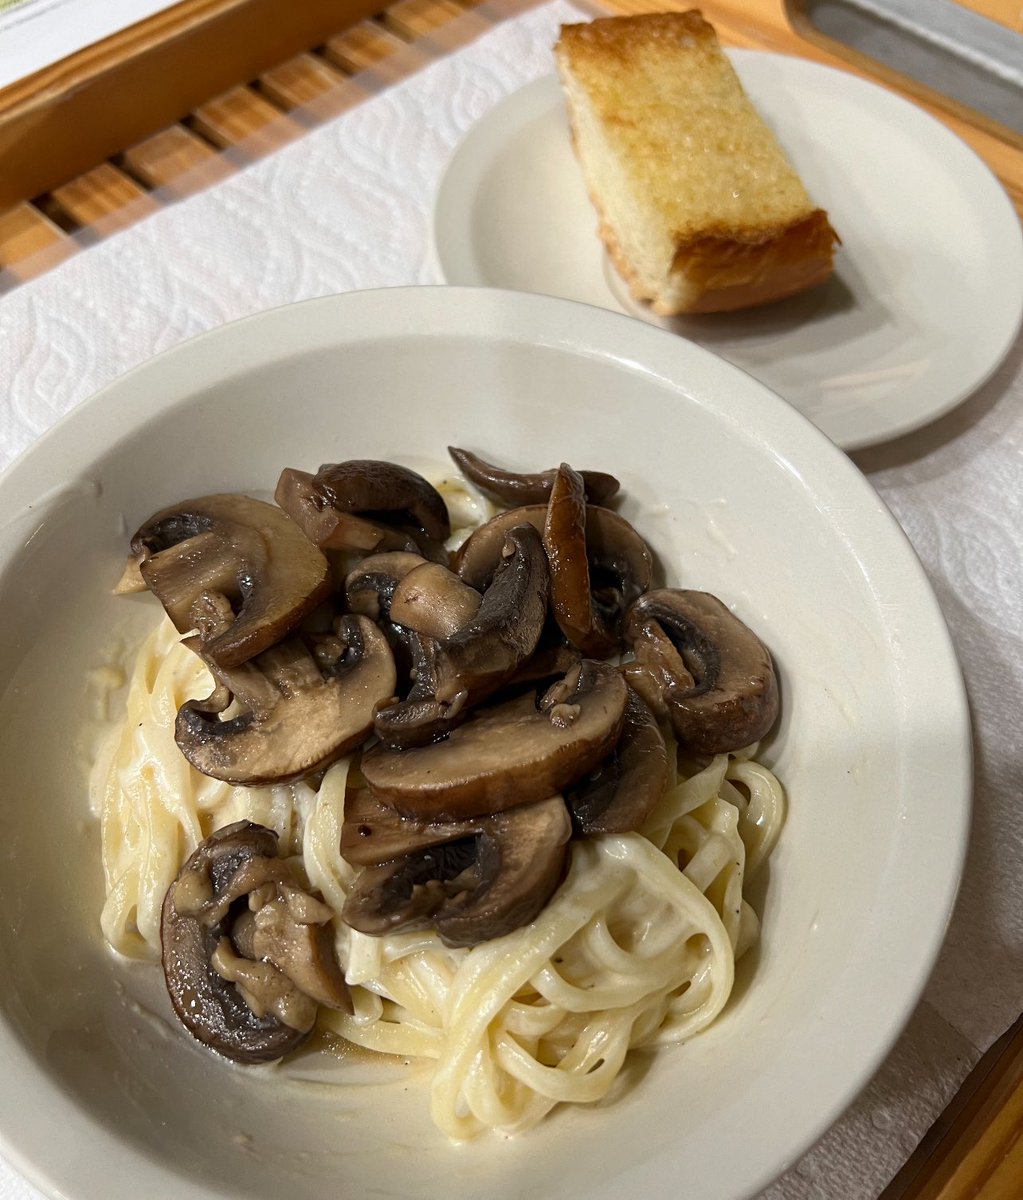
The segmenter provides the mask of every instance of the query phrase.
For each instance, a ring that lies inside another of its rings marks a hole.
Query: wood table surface
[[[223,81],[229,67],[236,70],[231,82],[160,123],[168,96],[154,98],[151,119],[161,126],[95,158],[64,177],[53,163],[46,188],[0,196],[0,291],[46,272],[94,240],[142,220],[174,200],[208,186],[415,71],[421,65],[468,42],[499,20],[531,6],[528,0],[501,0],[475,7],[472,0],[399,0],[381,12],[373,11],[372,0],[301,4],[306,22],[289,27],[278,58],[265,44],[247,43],[244,20],[271,0],[186,0],[173,11],[192,11],[198,31],[217,20],[235,20],[230,63],[211,62],[206,79]],[[992,1047],[879,1200],[1021,1200],[1023,1196],[1023,1018]],[[805,57],[849,70],[909,97],[939,118],[974,148],[998,176],[1023,215],[1023,137],[819,33],[809,21],[801,0],[705,0],[699,5],[726,45],[764,48]],[[19,137],[27,115],[38,125],[58,110],[56,106],[101,75],[107,82],[136,65],[142,39],[131,30],[0,94],[0,167],[5,163],[3,135],[6,121]],[[985,17],[1023,34],[1023,0],[958,0]],[[599,0],[609,14],[693,7],[673,0]],[[147,45],[162,53],[158,27]],[[257,73],[244,72],[244,63],[260,62]],[[97,131],[97,146],[110,131]]]

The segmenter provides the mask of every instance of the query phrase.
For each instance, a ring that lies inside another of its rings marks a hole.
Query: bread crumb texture
[[[830,275],[835,235],[823,211],[816,207],[776,139],[747,96],[713,29],[696,9],[688,12],[609,18],[563,27],[555,52],[571,120],[573,140],[600,223],[601,234],[616,265],[638,297],[652,300],[659,312],[706,311],[761,303],[804,288]]]

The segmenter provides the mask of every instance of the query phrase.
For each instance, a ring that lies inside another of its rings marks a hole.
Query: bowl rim
[[[32,444],[0,474],[0,505],[17,513],[46,497],[46,487],[77,478],[95,457],[194,395],[268,363],[350,342],[451,336],[523,342],[612,363],[666,384],[756,441],[764,452],[856,510],[866,558],[885,562],[879,589],[913,601],[912,611],[892,610],[906,663],[927,665],[933,690],[943,697],[943,718],[955,735],[943,781],[946,827],[939,872],[929,871],[925,889],[928,905],[922,936],[897,975],[888,976],[881,1025],[871,1023],[872,1036],[854,1022],[847,1034],[864,1040],[855,1068],[838,1084],[830,1080],[816,1118],[774,1145],[740,1195],[750,1196],[775,1178],[826,1131],[854,1100],[897,1041],[930,976],[952,914],[967,850],[972,794],[972,740],[965,687],[941,608],[907,536],[861,471],[807,419],[755,379],[700,346],[623,314],[548,296],[472,287],[410,286],[330,295],[257,312],[184,341],[133,368],[78,405]],[[0,1015],[0,1055],[10,1063],[8,1077],[37,1092],[33,1102],[9,1102],[0,1092],[0,1152],[39,1189],[51,1196],[110,1196],[111,1173],[138,1180],[144,1171],[184,1200],[208,1200],[212,1193],[147,1157],[136,1146],[115,1136],[41,1072],[13,1029]],[[70,1146],[75,1128],[103,1140],[102,1180],[91,1183],[81,1158],[55,1148],[51,1132],[58,1121]],[[0,576],[7,570],[21,540],[0,534]],[[711,397],[730,384],[727,409]],[[29,1110],[46,1114],[45,1131],[39,1118],[29,1118]],[[931,845],[932,864],[940,853]]]

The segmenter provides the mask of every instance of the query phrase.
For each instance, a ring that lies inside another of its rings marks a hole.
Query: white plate
[[[258,315],[166,352],[83,404],[0,478],[0,598],[5,616],[0,651],[0,812],[4,857],[0,883],[0,1150],[45,1190],[70,1200],[387,1197],[433,1200],[617,1200],[625,1194],[735,1200],[757,1191],[823,1132],[875,1070],[920,995],[945,931],[967,840],[971,743],[962,683],[937,603],[901,530],[856,468],[817,430],[758,382],[698,347],[621,315],[541,296],[444,287],[346,294]],[[462,443],[518,469],[566,460],[621,475],[625,512],[642,530],[673,580],[719,593],[761,633],[778,661],[784,716],[762,752],[788,787],[789,813],[760,898],[764,937],[741,965],[736,992],[717,1024],[685,1045],[635,1059],[614,1102],[555,1114],[532,1134],[450,1147],[430,1125],[424,1072],[306,1054],[279,1070],[235,1068],[193,1044],[173,1021],[158,969],[118,964],[102,946],[97,921],[102,895],[96,822],[88,813],[81,760],[97,716],[87,673],[109,659],[113,637],[135,644],[160,611],[151,597],[114,598],[128,533],[158,507],[216,489],[269,491],[281,470],[354,456],[399,458],[418,468],[444,469],[447,443]],[[295,1077],[330,1079],[346,1086],[326,1090]]]
[[[448,283],[494,286],[555,295],[625,312],[678,332],[725,357],[777,391],[845,450],[857,449],[910,431],[951,410],[990,376],[1013,342],[1023,311],[1023,238],[1018,218],[997,179],[968,147],[923,110],[855,76],[802,60],[756,51],[729,51],[745,88],[788,152],[817,203],[827,209],[842,240],[833,281],[809,293],[759,310],[676,319],[659,318],[633,300],[605,255],[596,233],[596,222],[571,145],[560,87],[554,76],[536,81],[502,101],[468,133],[453,157],[435,199],[433,253]]]

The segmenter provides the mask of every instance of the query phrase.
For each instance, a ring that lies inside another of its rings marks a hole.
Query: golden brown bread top
[[[556,50],[559,64],[585,93],[615,155],[627,163],[635,183],[681,249],[696,239],[715,237],[753,245],[775,238],[780,232],[819,213],[776,140],[748,99],[712,28],[696,9],[686,12],[597,19],[585,24],[563,26]]]

